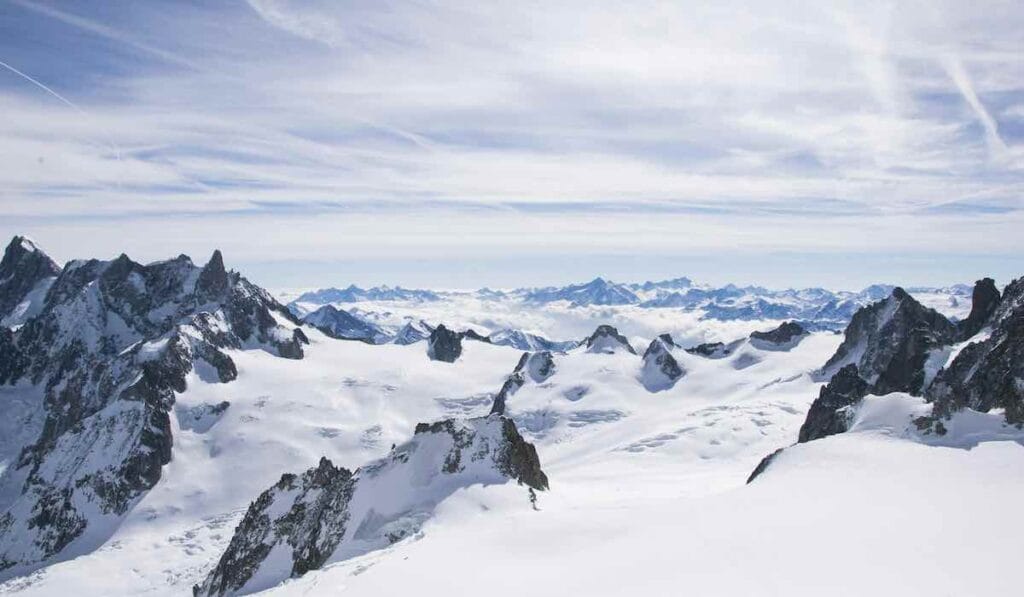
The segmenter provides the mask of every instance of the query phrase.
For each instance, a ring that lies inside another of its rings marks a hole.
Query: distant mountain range
[[[561,304],[570,307],[613,306],[620,307],[633,306],[646,309],[669,308],[702,312],[701,318],[724,321],[797,320],[816,328],[842,329],[858,309],[889,296],[894,285],[875,284],[859,291],[833,291],[822,288],[772,290],[758,286],[738,286],[731,284],[719,287],[697,284],[688,278],[683,277],[670,280],[627,284],[598,278],[586,283],[558,287],[528,288],[500,291],[485,288],[477,291],[436,291],[383,286],[366,289],[353,286],[344,289],[328,288],[304,293],[287,305],[300,318],[325,305],[339,305],[368,302],[391,302],[420,303],[471,298],[483,301],[512,301],[531,307]],[[943,288],[911,287],[906,289],[930,306],[956,315],[969,305],[972,287],[964,283]]]

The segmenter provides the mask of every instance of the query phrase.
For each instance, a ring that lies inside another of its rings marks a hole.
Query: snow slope
[[[519,506],[515,490],[467,491],[426,527],[424,540],[399,545],[386,555],[370,555],[319,571],[270,591],[268,595],[402,595],[429,587],[430,594],[468,595],[485,586],[487,595],[776,595],[1018,595],[1020,587],[1012,572],[1019,561],[1024,522],[1010,514],[1024,495],[1024,448],[1013,442],[989,442],[970,450],[931,447],[874,433],[848,433],[789,449],[771,473],[750,486],[725,486],[696,469],[673,476],[648,467],[597,466],[575,471],[555,470],[561,489],[543,497],[540,513]]]
[[[643,387],[641,357],[624,351],[593,353],[583,347],[553,357],[554,374],[530,377],[507,400],[506,409],[526,439],[535,444],[551,486],[533,510],[524,487],[513,484],[460,488],[439,504],[418,533],[394,545],[334,563],[266,591],[267,595],[532,594],[864,595],[1016,595],[1020,587],[1009,572],[1023,554],[1024,521],[1012,514],[1024,496],[1024,449],[1019,432],[999,425],[997,414],[960,413],[944,439],[917,435],[909,421],[929,407],[918,399],[899,394],[865,399],[849,432],[787,449],[754,484],[744,482],[762,456],[793,441],[819,386],[812,375],[836,349],[842,337],[818,331],[785,350],[765,350],[747,340],[735,342],[728,357],[709,359],[672,346],[668,349],[687,374],[671,387],[655,393]],[[222,553],[249,503],[287,472],[301,472],[324,457],[352,469],[388,453],[392,444],[408,440],[417,422],[484,414],[522,353],[507,347],[469,341],[454,364],[428,360],[424,343],[378,346],[335,340],[309,329],[310,344],[302,361],[279,359],[258,350],[228,351],[238,368],[238,379],[228,384],[204,384],[201,369],[193,372],[175,407],[173,457],[159,481],[100,550],[0,586],[0,594],[35,595],[183,594],[205,577]]]

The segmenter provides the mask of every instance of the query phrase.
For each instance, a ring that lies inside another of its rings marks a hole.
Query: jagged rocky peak
[[[0,264],[0,327],[20,325],[39,312],[42,307],[46,293],[61,269],[55,262],[32,241],[22,236],[15,236],[7,246]]]
[[[619,350],[625,350],[632,354],[636,354],[636,352],[627,339],[619,333],[617,329],[613,326],[604,324],[597,327],[595,331],[586,341],[587,352],[598,353],[613,353]]]
[[[299,576],[310,570],[322,566],[341,540],[349,519],[348,505],[355,485],[352,473],[346,469],[334,466],[328,458],[321,458],[319,464],[300,475],[284,474],[276,484],[261,494],[249,507],[242,521],[237,527],[225,552],[204,582],[193,589],[193,595],[231,595],[241,591],[252,592],[269,587],[253,583],[246,587],[274,548],[291,549],[290,569],[280,579]],[[275,517],[274,511],[284,513]]]
[[[536,490],[546,490],[549,484],[534,447],[523,439],[510,419],[497,415],[465,420],[449,419],[430,424],[419,423],[411,440],[394,448],[389,456],[367,464],[352,473],[325,460],[301,475],[286,474],[252,503],[222,556],[202,584],[195,586],[194,595],[216,596],[256,592],[325,565],[343,547],[347,558],[383,548],[418,532],[438,504],[460,488],[478,484],[503,484],[512,480]]]
[[[820,390],[818,398],[812,403],[798,436],[798,442],[806,442],[847,431],[851,413],[850,409],[869,393],[869,384],[860,377],[856,364],[849,364],[838,371],[831,379],[827,385]]]
[[[453,363],[461,356],[462,350],[462,335],[446,328],[442,323],[430,333],[428,341],[428,348],[427,352],[428,356],[431,360]]]
[[[685,375],[685,371],[671,353],[671,349],[675,346],[669,334],[663,334],[651,341],[643,356],[643,363],[640,376],[640,381],[648,391],[656,392],[669,389],[681,378]]]
[[[968,339],[976,334],[985,326],[996,311],[1001,301],[1001,295],[992,278],[983,278],[975,283],[972,293],[972,306],[968,317],[959,323],[958,337],[962,340]]]
[[[548,351],[539,351],[532,353],[523,353],[514,370],[508,377],[495,397],[492,405],[491,414],[502,414],[506,413],[507,400],[530,380],[536,383],[542,383],[555,374],[555,366],[552,353]]]
[[[1020,278],[1007,286],[989,324],[992,328],[991,334],[983,340],[969,344],[960,351],[950,364],[940,371],[926,392],[926,398],[933,402],[933,418],[937,421],[942,418],[947,418],[964,407],[983,412],[998,408],[1004,410],[1006,421],[1019,427],[1024,426],[1024,343],[1024,278]]]
[[[196,369],[204,382],[227,383],[237,378],[237,369],[227,350],[258,347],[280,357],[302,359],[305,337],[290,314],[265,291],[235,273],[227,274],[219,253],[202,269],[183,256],[142,266],[125,255],[110,261],[71,261],[52,282],[40,311],[17,329],[0,334],[0,383],[36,385],[44,397],[32,417],[41,424],[21,441],[20,456],[0,476],[0,580],[66,557],[66,548],[74,542],[74,553],[95,548],[105,539],[102,529],[113,529],[132,504],[159,481],[163,465],[170,461],[173,440],[169,414],[177,393],[185,391],[188,374]],[[104,446],[102,458],[95,457],[96,446]]]
[[[219,249],[214,251],[210,259],[200,272],[197,282],[197,292],[206,297],[218,297],[223,295],[228,289],[231,282],[227,271],[224,264],[223,257]]]
[[[870,393],[885,394],[896,391],[920,394],[925,378],[924,366],[932,349],[948,344],[957,337],[957,327],[935,310],[924,307],[898,286],[889,297],[857,311],[845,331],[844,341],[820,372],[826,378],[848,364],[856,364],[860,375],[871,387]]]
[[[61,268],[33,241],[24,236],[13,236],[5,250],[3,257],[0,261],[0,273],[5,277],[17,272],[22,272],[26,270],[39,272],[47,276],[54,276],[58,274]]]
[[[795,346],[808,334],[807,330],[797,322],[784,322],[774,329],[767,331],[758,331],[752,332],[749,336],[753,345],[758,348],[773,350],[787,350]]]

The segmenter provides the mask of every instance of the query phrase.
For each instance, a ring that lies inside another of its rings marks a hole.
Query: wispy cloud
[[[986,141],[995,159],[1000,160],[1006,159],[1007,145],[1000,136],[996,122],[978,97],[973,84],[960,59],[956,57],[947,57],[944,63],[951,78],[967,103],[975,113],[979,121],[984,128]]]
[[[7,216],[0,233],[30,224],[45,242],[47,231],[78,225],[87,244],[105,218],[210,218],[219,225],[272,231],[283,221],[340,225],[348,218],[407,234],[410,241],[376,241],[412,256],[451,244],[447,221],[471,222],[486,232],[459,237],[468,251],[537,246],[565,252],[582,244],[556,242],[552,235],[587,225],[591,247],[614,251],[763,250],[866,250],[882,244],[944,251],[952,224],[967,238],[984,234],[991,246],[1024,249],[1004,223],[1024,206],[1023,60],[1018,43],[1024,12],[1010,2],[977,12],[957,2],[714,3],[632,2],[583,3],[354,2],[255,0],[245,3],[136,2],[127,11],[103,4],[14,2],[0,19],[0,60],[89,114],[86,119],[11,71],[0,78],[0,208]],[[274,233],[274,255],[292,258],[357,249],[292,224]],[[119,241],[140,247],[153,238],[128,226]],[[854,222],[903,237],[899,242],[849,228]],[[643,217],[672,223],[676,231],[652,232]],[[646,232],[620,236],[606,233],[624,222]]]

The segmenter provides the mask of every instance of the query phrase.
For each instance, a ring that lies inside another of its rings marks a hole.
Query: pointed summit
[[[856,364],[860,375],[871,384],[870,393],[881,395],[897,391],[915,394],[922,390],[926,379],[925,363],[931,350],[949,343],[956,337],[957,329],[944,315],[922,305],[903,289],[895,286],[888,298],[858,310],[845,330],[843,342],[821,371],[823,377],[830,377],[849,364]]]
[[[199,276],[197,283],[197,290],[206,296],[220,295],[228,289],[229,285],[228,275],[224,265],[222,254],[219,249],[214,251],[209,261],[203,268]]]
[[[60,267],[43,251],[31,240],[24,236],[15,235],[6,248],[0,266],[0,279],[11,273],[11,270],[24,260],[30,260],[37,261],[42,270],[50,271],[50,275],[55,275],[60,272]]]
[[[965,340],[975,335],[984,327],[998,307],[1001,299],[1001,295],[992,278],[984,278],[977,281],[972,291],[972,308],[967,318],[959,322],[959,336],[961,340]]]
[[[635,350],[624,336],[620,334],[616,328],[610,325],[603,324],[598,326],[593,334],[586,340],[587,352],[596,353],[613,353],[619,350],[624,350],[633,354],[637,354]]]
[[[58,265],[32,241],[23,236],[15,236],[5,249],[3,257],[0,261],[0,320],[3,326],[19,325],[36,314],[42,305],[42,301],[51,283],[61,271]]]

